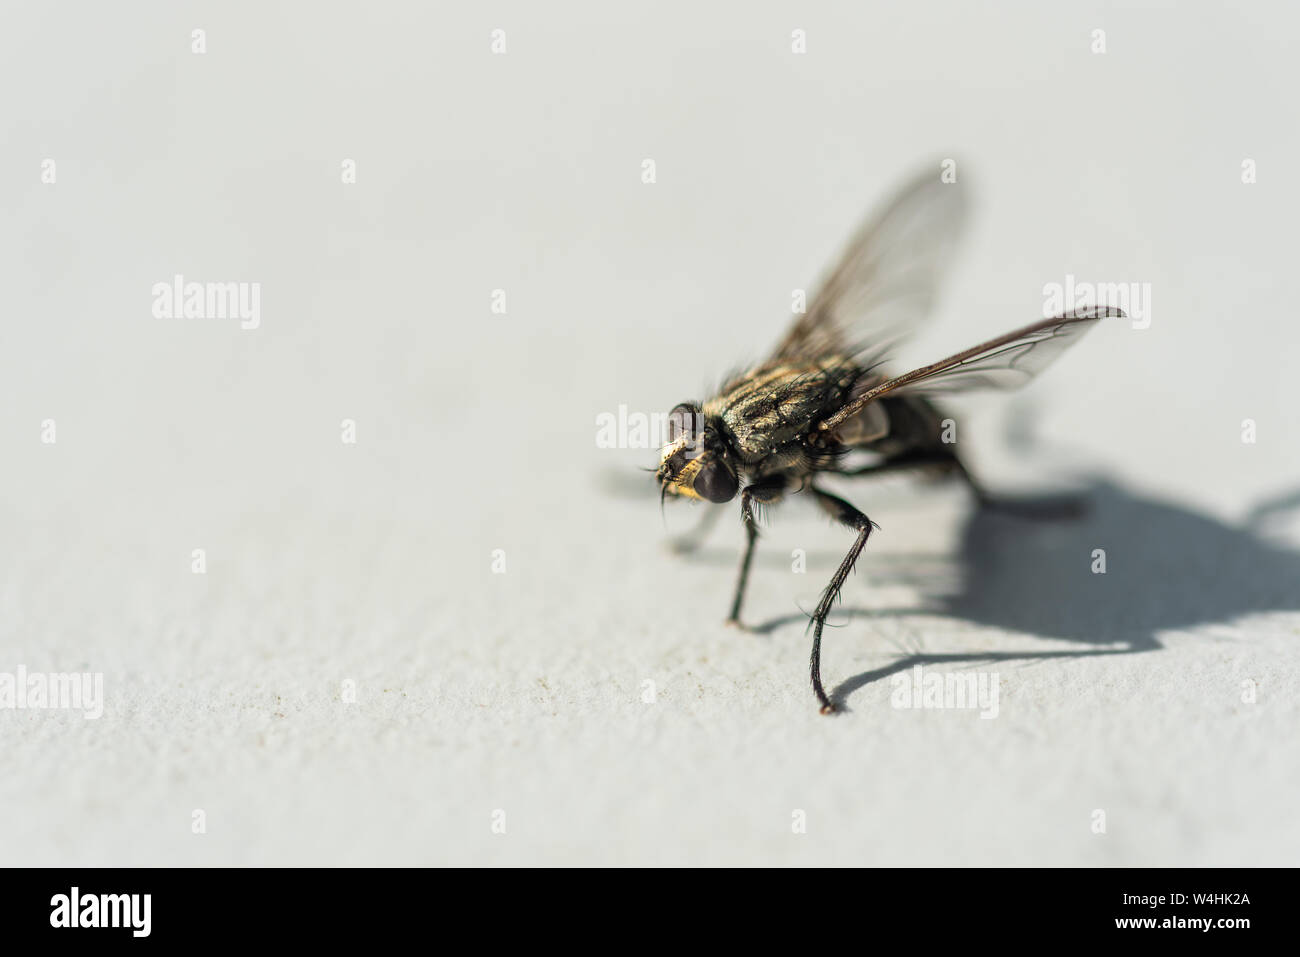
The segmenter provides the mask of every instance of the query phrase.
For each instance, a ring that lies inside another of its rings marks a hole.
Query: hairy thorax
[[[806,471],[815,466],[810,457],[809,436],[818,421],[844,404],[861,374],[859,368],[848,359],[832,357],[810,362],[773,361],[754,368],[728,382],[718,395],[703,406],[704,415],[722,421],[729,443],[750,474],[769,474],[780,471]]]

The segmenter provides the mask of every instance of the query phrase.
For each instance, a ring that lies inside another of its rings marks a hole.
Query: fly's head
[[[665,496],[670,494],[717,503],[729,502],[738,493],[739,481],[732,451],[717,422],[710,422],[697,404],[683,403],[674,408],[669,415],[666,444],[661,451],[661,462],[656,475]]]

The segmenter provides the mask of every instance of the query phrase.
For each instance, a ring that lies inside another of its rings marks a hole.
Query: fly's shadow
[[[845,609],[849,617],[922,611],[1043,638],[1078,642],[1079,651],[914,655],[844,680],[831,694],[838,706],[857,689],[919,664],[1021,660],[1149,652],[1162,648],[1160,633],[1229,622],[1256,613],[1300,611],[1300,553],[1269,534],[1287,511],[1300,507],[1300,489],[1256,508],[1245,523],[1237,526],[1177,505],[1134,494],[1110,482],[1095,481],[1084,492],[1090,507],[1080,519],[1058,522],[1023,519],[979,508],[967,518],[953,565],[957,574],[943,575],[932,560],[891,559],[889,566],[863,563],[854,588],[870,588],[878,574],[916,586],[924,597],[916,608],[889,611]],[[769,632],[807,617],[796,613],[761,623],[753,630]],[[852,627],[837,630],[838,642],[852,640]]]

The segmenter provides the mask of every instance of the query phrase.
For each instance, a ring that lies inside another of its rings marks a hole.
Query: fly
[[[820,676],[821,637],[826,618],[876,525],[857,507],[818,486],[823,475],[857,477],[920,469],[959,476],[971,486],[982,504],[1016,508],[1017,502],[992,498],[972,477],[950,443],[943,441],[942,417],[930,398],[936,394],[980,388],[1015,388],[1029,380],[1102,318],[1124,316],[1122,310],[1102,305],[1041,320],[901,375],[888,375],[881,367],[889,352],[929,312],[940,276],[965,216],[958,186],[928,175],[914,181],[852,237],[843,254],[769,359],[730,379],[711,400],[681,404],[673,408],[657,474],[662,497],[674,495],[721,505],[738,497],[747,538],[727,623],[738,625],[758,532],[757,507],[775,505],[786,495],[805,490],[829,516],[852,531],[855,538],[812,613],[811,683],[823,715],[836,710]],[[876,453],[872,464],[849,469],[845,458],[854,450]]]

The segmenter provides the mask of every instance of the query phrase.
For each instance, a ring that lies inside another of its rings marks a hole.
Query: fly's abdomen
[[[943,442],[943,419],[941,414],[927,399],[917,396],[884,397],[867,408],[879,405],[887,418],[888,424],[887,432],[870,441],[856,443],[856,447],[879,453],[890,458],[914,452],[927,451],[951,451],[951,447]]]

